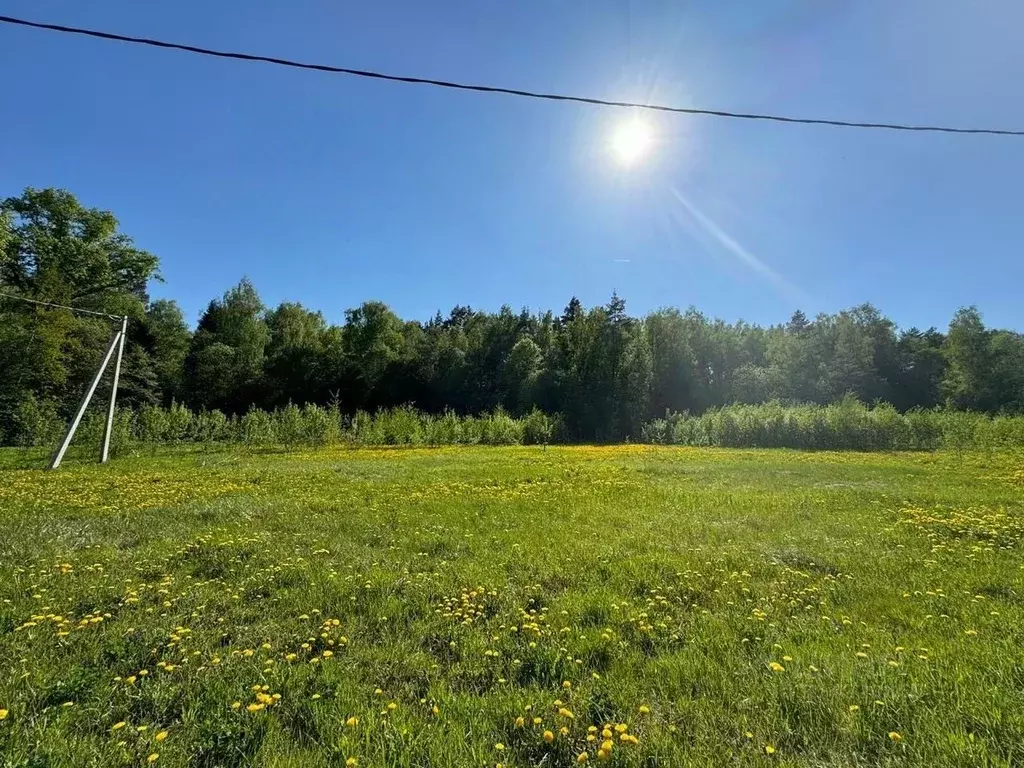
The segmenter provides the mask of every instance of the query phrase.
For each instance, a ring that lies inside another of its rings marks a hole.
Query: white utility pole
[[[122,318],[122,329],[116,331],[100,365],[60,445],[54,455],[48,468],[52,470],[58,468],[69,446],[107,366],[116,348],[123,343],[124,328],[126,327],[127,319],[126,317]]]
[[[118,348],[113,375],[109,404],[103,439],[100,463],[106,463],[109,457],[109,450],[114,417],[117,392],[122,359],[127,329],[128,317],[124,315],[119,335]]]

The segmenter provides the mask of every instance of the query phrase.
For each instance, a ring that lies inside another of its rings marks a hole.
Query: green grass
[[[604,725],[626,724],[638,743],[625,743],[614,729],[610,765],[894,766],[1017,765],[1024,761],[1024,459],[1018,454],[839,454],[624,446],[601,448],[336,449],[305,453],[180,452],[120,459],[105,467],[71,463],[55,474],[22,468],[40,456],[0,450],[0,710],[0,764],[7,766],[138,766],[157,753],[156,766],[337,766],[354,757],[360,766],[568,766],[584,751],[596,763]],[[260,710],[255,686],[272,702]]]

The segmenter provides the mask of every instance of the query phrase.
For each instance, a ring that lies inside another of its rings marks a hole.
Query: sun
[[[637,116],[632,116],[618,124],[614,129],[610,139],[610,146],[612,153],[620,164],[627,166],[632,166],[648,154],[653,143],[653,133],[650,125]]]

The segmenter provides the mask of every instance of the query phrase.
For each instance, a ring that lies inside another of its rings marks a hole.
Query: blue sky
[[[269,303],[298,300],[336,321],[361,300],[380,298],[405,317],[425,319],[458,303],[493,310],[502,305],[560,310],[574,293],[589,307],[618,291],[632,313],[692,304],[713,316],[764,323],[784,321],[798,307],[811,314],[871,301],[903,326],[944,326],[958,305],[979,304],[989,325],[1023,329],[1024,139],[889,133],[657,115],[650,119],[658,144],[642,164],[624,171],[609,155],[606,137],[626,114],[619,110],[456,92],[217,60],[0,26],[0,66],[6,74],[0,135],[0,195],[17,194],[25,185],[66,187],[90,205],[112,209],[138,244],[160,256],[165,283],[153,295],[176,297],[190,316],[246,274]],[[1018,45],[1024,6],[1015,0],[956,3],[930,0],[588,1],[338,2],[334,0],[181,0],[175,3],[3,0],[2,14],[344,66],[606,98],[858,120],[1024,128],[1024,47]]]

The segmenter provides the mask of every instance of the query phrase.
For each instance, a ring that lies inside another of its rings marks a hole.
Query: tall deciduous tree
[[[375,407],[383,404],[379,395],[386,373],[404,354],[404,340],[402,322],[383,302],[371,301],[362,303],[358,308],[346,310],[343,342],[346,370],[345,390],[343,396],[345,401],[356,407]]]
[[[71,194],[61,189],[30,189],[0,202],[0,290],[26,298],[131,317],[134,323],[144,318],[148,281],[157,278],[157,257],[136,247],[130,237],[119,231],[117,219],[110,212],[84,206]],[[73,408],[87,380],[92,376],[113,331],[110,321],[6,299],[0,302],[0,429],[10,428],[10,415],[21,400],[29,396],[55,402],[65,414]],[[139,358],[140,367],[148,361]]]
[[[184,383],[185,363],[192,335],[181,310],[175,301],[162,299],[152,302],[147,309],[144,322],[136,340],[142,345],[150,357],[159,399],[166,405],[175,400],[183,400],[186,395]]]
[[[898,366],[894,381],[893,405],[903,411],[915,407],[930,408],[942,403],[942,387],[946,372],[946,360],[943,354],[944,336],[933,327],[923,332],[914,327],[901,333],[897,348]]]
[[[543,355],[541,349],[533,339],[528,336],[522,336],[513,346],[506,359],[502,370],[503,386],[506,396],[506,405],[511,412],[518,415],[528,412],[535,405],[538,385],[542,371]]]
[[[944,352],[948,367],[942,386],[943,393],[950,403],[958,408],[988,410],[992,405],[991,375],[993,370],[989,334],[976,307],[972,306],[958,310],[951,321],[944,346]]]
[[[244,411],[259,401],[266,350],[270,335],[264,316],[264,307],[255,288],[248,279],[243,279],[239,284],[225,293],[222,299],[212,301],[200,319],[185,362],[188,399],[193,406],[204,408],[216,408],[235,413]]]
[[[124,297],[133,297],[141,304],[145,299],[148,280],[155,279],[158,261],[155,256],[136,247],[131,238],[119,231],[117,220],[111,212],[82,206],[72,194],[63,190],[29,188],[19,197],[8,197],[0,206],[7,223],[3,227],[4,254],[0,266],[0,281],[25,296],[126,315]]]
[[[267,313],[266,320],[269,336],[265,359],[263,390],[266,403],[275,407],[291,402],[300,404],[324,399],[328,386],[327,382],[330,374],[325,356],[328,348],[328,327],[321,313],[309,311],[298,303],[284,303]]]

